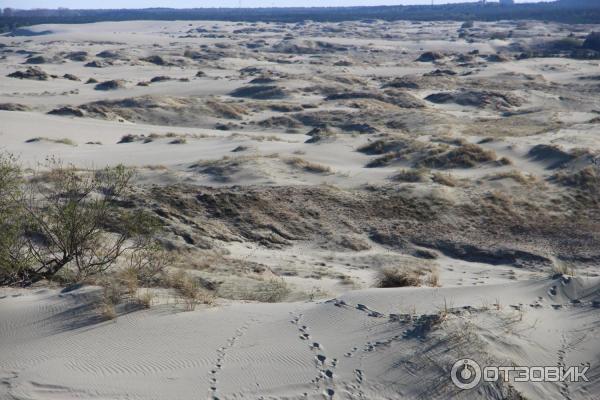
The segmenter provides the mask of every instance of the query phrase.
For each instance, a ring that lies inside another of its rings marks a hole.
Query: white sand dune
[[[569,280],[540,280],[476,288],[404,289],[384,289],[353,292],[334,299],[315,303],[254,304],[223,305],[191,312],[176,312],[166,305],[143,311],[130,310],[116,320],[103,322],[94,312],[93,300],[99,291],[90,287],[63,293],[53,290],[23,291],[3,289],[1,296],[0,349],[1,397],[17,399],[180,399],[216,397],[224,399],[247,398],[323,398],[335,393],[335,398],[447,398],[459,394],[463,398],[482,398],[484,391],[459,392],[447,377],[454,360],[467,357],[496,365],[528,364],[555,365],[558,361],[568,365],[591,364],[590,378],[598,375],[597,319],[600,284],[599,279],[577,278]],[[587,399],[599,390],[597,378],[588,383],[561,385],[516,384],[516,388],[529,397]],[[445,308],[441,330],[427,330],[426,318],[441,315]]]
[[[600,159],[598,61],[560,57],[520,58],[530,45],[600,28],[536,22],[479,22],[462,38],[459,22],[358,21],[341,23],[268,24],[213,21],[131,21],[25,27],[0,39],[0,151],[15,154],[26,168],[37,168],[49,156],[90,170],[120,164],[136,168],[137,202],[160,215],[168,231],[161,238],[186,259],[178,266],[197,278],[207,278],[218,298],[215,305],[186,313],[168,289],[153,289],[161,294],[148,310],[133,303],[119,304],[117,319],[106,320],[101,311],[102,289],[90,285],[71,290],[0,288],[0,400],[379,399],[600,399],[600,280],[598,272],[597,197],[591,167]],[[453,363],[467,357],[485,366],[590,366],[587,383],[495,382],[462,392],[449,379]],[[376,273],[387,267],[417,268],[423,274],[439,272],[439,287],[374,289]],[[263,283],[273,276],[291,288],[285,303],[256,303],[233,293],[248,281]],[[7,75],[27,69],[29,56],[45,56],[39,68],[47,74],[47,80],[17,79]],[[256,85],[255,78],[276,86],[268,100],[231,92]],[[94,83],[119,79],[117,90],[96,90]],[[439,52],[434,62],[415,61],[423,52]],[[428,95],[446,93],[449,100],[428,101]],[[505,40],[493,39],[492,32],[512,32]],[[529,153],[538,145],[545,146],[538,158]],[[455,93],[471,92],[461,104]],[[84,62],[68,55],[84,51]],[[555,169],[556,158],[570,161]],[[62,107],[62,115],[47,114]],[[208,204],[215,198],[228,204]]]

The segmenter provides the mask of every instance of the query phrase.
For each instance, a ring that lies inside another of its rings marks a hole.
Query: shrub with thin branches
[[[114,264],[119,257],[128,252],[144,248],[157,227],[156,219],[139,209],[127,210],[118,207],[118,201],[123,199],[129,190],[133,172],[123,166],[109,167],[95,172],[81,171],[56,159],[48,159],[45,165],[45,171],[34,171],[33,175],[24,185],[20,169],[14,160],[4,161],[8,172],[1,172],[6,182],[17,179],[17,183],[5,186],[10,193],[0,196],[12,202],[12,206],[0,223],[7,225],[12,221],[20,221],[12,229],[13,243],[20,243],[19,252],[13,252],[21,257],[11,262],[0,261],[0,284],[27,286],[44,279],[51,279],[66,266],[72,268],[78,281],[104,272]]]
[[[22,189],[23,178],[21,169],[15,157],[9,154],[0,154],[0,284],[10,282],[20,283],[22,279],[23,272],[29,269],[33,261],[31,255],[27,250],[27,243],[22,234],[25,230],[27,223],[22,205],[23,194]]]
[[[166,268],[172,261],[172,256],[157,243],[153,241],[149,241],[146,245],[133,249],[127,257],[127,263],[124,271],[132,277],[142,286],[153,286],[165,272]]]

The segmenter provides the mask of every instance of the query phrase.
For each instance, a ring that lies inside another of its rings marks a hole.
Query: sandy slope
[[[483,385],[478,391],[459,392],[446,377],[455,358],[469,357],[495,365],[526,364],[553,365],[557,362],[569,365],[591,363],[591,383],[562,386],[554,384],[517,384],[516,388],[529,398],[591,398],[598,390],[597,308],[599,283],[597,279],[579,278],[567,281],[543,280],[474,288],[365,290],[346,294],[335,299],[313,303],[261,304],[231,304],[185,313],[166,305],[149,310],[126,313],[114,321],[102,322],[95,318],[91,302],[97,293],[93,287],[64,293],[53,290],[21,291],[3,290],[0,302],[2,339],[0,343],[2,384],[0,390],[3,398],[26,399],[180,399],[216,397],[221,398],[325,398],[334,393],[335,398],[447,398],[458,394],[460,398],[480,398],[502,388]],[[440,329],[426,327],[425,318],[441,315]],[[553,285],[557,288],[555,296],[550,294]]]

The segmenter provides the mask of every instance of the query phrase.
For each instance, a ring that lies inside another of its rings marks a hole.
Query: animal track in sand
[[[343,300],[338,299],[334,299],[327,302],[333,302],[333,304],[337,307],[343,307],[354,308],[360,311],[366,312],[368,316],[376,318],[380,318],[384,317],[384,314],[369,308],[368,306],[362,304],[358,304],[355,306],[350,305]]]
[[[334,383],[334,371],[339,361],[335,358],[328,358],[322,345],[317,341],[313,341],[309,331],[309,327],[302,322],[303,314],[294,315],[290,322],[298,326],[299,336],[300,339],[308,342],[308,347],[315,355],[315,366],[319,374],[310,382],[315,384],[315,388],[319,393],[325,385],[325,387],[322,393],[329,398],[332,399],[335,394]]]
[[[574,350],[578,344],[581,344],[585,340],[587,333],[583,332],[577,332],[580,336],[576,338],[570,339],[565,331],[561,336],[561,346],[557,353],[557,365],[560,367],[568,367],[567,359],[568,353]],[[564,381],[560,383],[560,387],[559,390],[564,399],[568,400],[572,399],[568,380],[564,380]]]
[[[218,400],[218,374],[223,368],[229,350],[235,346],[235,345],[246,332],[250,325],[247,320],[241,327],[236,329],[235,334],[228,339],[225,345],[218,348],[217,351],[217,357],[213,366],[209,374],[209,383],[211,399]]]
[[[367,344],[361,347],[357,346],[353,346],[350,350],[344,353],[344,357],[351,358],[360,352],[360,355],[358,360],[359,368],[354,369],[354,382],[350,382],[346,384],[345,389],[349,392],[353,394],[353,398],[366,399],[362,386],[365,380],[365,374],[362,368],[362,362],[365,355],[375,350],[376,348],[389,345],[394,340],[400,340],[402,335],[397,335],[388,341],[383,341],[367,342]],[[372,309],[366,305],[362,304],[351,305],[340,299],[334,299],[330,301],[335,307],[358,311],[367,316],[367,317],[381,319],[385,318],[385,314]],[[394,321],[392,317],[395,314],[390,314],[390,321]]]
[[[565,358],[566,352],[569,348],[568,344],[567,339],[564,333],[561,337],[561,348],[557,352],[557,358],[558,360],[557,365],[560,367],[565,367]],[[571,400],[569,386],[569,385],[566,379],[565,381],[561,382],[559,391],[563,397],[567,400]]]
[[[14,371],[4,371],[0,370],[0,398],[4,395],[8,395],[10,390],[13,386],[13,381],[19,377],[18,373]]]

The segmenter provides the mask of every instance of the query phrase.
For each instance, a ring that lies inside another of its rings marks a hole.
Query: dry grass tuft
[[[102,82],[95,85],[94,89],[97,90],[104,91],[115,90],[125,88],[125,81],[123,80],[111,80],[103,82]]]
[[[29,139],[25,142],[28,143],[42,142],[47,142],[72,146],[77,146],[77,143],[72,140],[68,138],[62,138],[56,139],[44,137],[34,137],[36,138]]]
[[[526,175],[521,172],[517,170],[510,170],[512,171],[498,173],[494,175],[488,176],[488,180],[492,180],[511,179],[520,184],[525,185],[535,182],[536,178],[532,175]]]
[[[147,289],[143,293],[139,293],[137,296],[137,303],[145,308],[150,308],[155,300],[156,296],[154,293]]]
[[[169,144],[186,144],[187,142],[188,141],[184,138],[176,138],[169,142]]]
[[[219,101],[214,100],[210,100],[206,102],[206,106],[210,108],[214,112],[216,116],[225,118],[230,119],[241,120],[248,112],[244,107],[238,104],[230,103],[226,103]]]
[[[433,287],[437,287],[441,286],[439,281],[440,277],[439,272],[437,268],[432,268],[426,278],[426,284],[429,286]]]
[[[552,270],[552,277],[561,276],[575,276],[576,272],[574,266],[570,263],[560,260],[558,260],[554,262]]]
[[[103,289],[101,309],[101,315],[106,319],[112,320],[116,318],[117,316],[116,306],[122,302],[126,293],[126,289],[118,279],[109,279],[102,282],[101,283]]]
[[[295,168],[303,170],[307,172],[323,174],[330,174],[334,171],[328,166],[316,163],[310,162],[302,158],[298,157],[292,157],[284,160],[285,163]]]
[[[186,311],[194,311],[197,306],[201,304],[211,305],[214,303],[215,299],[213,294],[201,288],[197,280],[187,273],[181,270],[171,276],[170,279],[172,287],[175,288],[183,303]]]
[[[379,270],[376,279],[377,287],[382,288],[407,287],[414,286],[421,286],[421,281],[419,275],[416,271],[410,270],[407,268],[398,268],[388,267]]]
[[[232,299],[253,301],[269,303],[281,302],[287,298],[291,291],[284,279],[274,277],[267,279],[252,279],[244,278],[240,279],[232,277],[221,284],[217,292],[219,296]]]
[[[391,179],[395,181],[402,182],[411,182],[409,183],[423,182],[427,180],[428,171],[425,169],[419,168],[421,169],[405,169],[401,170],[395,175]]]
[[[417,141],[402,137],[399,137],[391,139],[383,139],[370,142],[358,148],[357,151],[368,155],[382,155],[388,153],[407,153],[416,151],[425,148],[424,144]]]
[[[281,99],[286,97],[286,92],[280,88],[274,85],[252,85],[250,86],[246,86],[235,89],[235,90],[229,94],[234,97],[240,97],[256,99],[262,100],[271,99]]]
[[[280,279],[271,279],[267,281],[261,283],[257,286],[255,295],[253,300],[272,303],[281,301],[289,294],[290,290],[286,283],[283,279],[279,278]]]
[[[572,173],[560,172],[554,175],[553,179],[562,185],[571,187],[582,190],[599,193],[600,195],[600,167],[589,165],[576,172]]]
[[[125,143],[131,143],[141,139],[140,138],[138,135],[127,134],[122,136],[119,142],[116,143],[120,144]]]
[[[424,158],[417,163],[420,166],[443,169],[456,168],[471,168],[483,163],[491,162],[498,160],[495,152],[490,150],[486,150],[475,144],[466,144],[459,147],[454,148],[447,151],[439,153],[437,152]]]
[[[132,268],[127,268],[120,271],[117,276],[117,279],[119,279],[119,283],[125,290],[127,294],[131,296],[135,295],[139,287],[139,282],[138,277],[136,271]]]
[[[116,309],[114,304],[108,303],[103,303],[102,308],[101,314],[103,318],[107,320],[111,320],[116,319],[118,315],[117,314]]]
[[[458,184],[458,182],[451,174],[447,173],[433,173],[432,178],[433,182],[438,183],[438,184],[450,187],[456,187]]]

